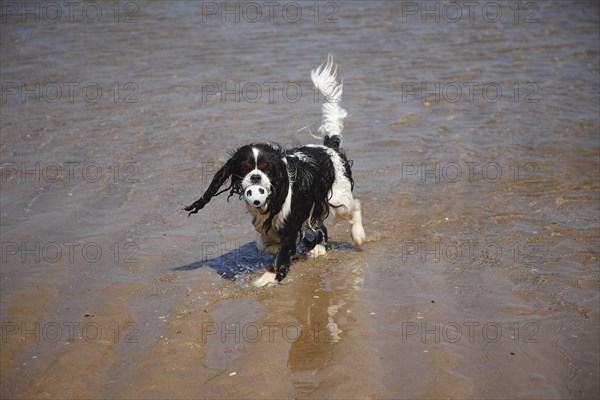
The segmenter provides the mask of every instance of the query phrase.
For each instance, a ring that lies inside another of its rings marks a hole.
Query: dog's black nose
[[[256,184],[260,182],[261,180],[261,176],[258,174],[253,174],[255,175],[251,175],[250,179],[251,183]]]

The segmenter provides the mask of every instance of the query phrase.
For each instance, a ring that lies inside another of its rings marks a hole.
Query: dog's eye
[[[253,164],[249,161],[248,161],[244,163],[244,167],[246,168],[250,168],[250,170],[253,166]]]
[[[268,168],[268,163],[266,162],[262,162],[258,164],[258,168],[261,170],[264,170]]]

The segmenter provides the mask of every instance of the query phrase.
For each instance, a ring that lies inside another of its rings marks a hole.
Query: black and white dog
[[[311,71],[311,78],[315,86],[325,98],[322,108],[322,124],[318,130],[324,145],[308,145],[286,150],[279,145],[268,143],[251,144],[240,147],[217,173],[203,196],[185,209],[190,215],[199,211],[214,197],[229,190],[229,197],[237,194],[241,198],[250,186],[263,187],[267,195],[265,203],[259,207],[250,204],[246,205],[257,233],[256,245],[259,250],[276,254],[268,271],[254,283],[259,286],[284,279],[288,273],[292,258],[297,253],[297,246],[303,245],[312,257],[326,254],[327,232],[324,222],[330,211],[336,216],[346,220],[352,225],[351,234],[355,244],[360,247],[367,239],[362,223],[361,204],[352,194],[354,184],[351,171],[352,162],[347,159],[344,151],[341,147],[343,123],[347,113],[340,105],[343,85],[336,82],[337,69],[330,54],[328,59],[317,68]],[[230,180],[229,184],[224,190],[220,188]]]

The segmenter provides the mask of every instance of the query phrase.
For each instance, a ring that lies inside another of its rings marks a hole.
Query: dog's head
[[[255,185],[262,186],[267,192],[270,195],[274,189],[271,180],[275,181],[277,177],[276,171],[282,169],[283,157],[277,149],[269,145],[259,144],[261,145],[250,145],[244,146],[237,150],[233,156],[235,160],[234,164],[238,164],[237,176],[242,178],[238,184],[241,193],[250,186]]]
[[[230,191],[228,199],[235,194],[241,196],[249,186],[258,185],[264,188],[268,194],[267,202],[262,208],[261,212],[270,214],[264,226],[269,230],[273,218],[281,209],[285,201],[289,187],[289,179],[284,149],[279,146],[272,144],[252,144],[239,147],[225,164],[215,175],[209,187],[201,198],[185,209],[190,215],[196,213],[206,205],[212,198],[226,191]],[[229,186],[222,190],[220,189],[229,181]]]

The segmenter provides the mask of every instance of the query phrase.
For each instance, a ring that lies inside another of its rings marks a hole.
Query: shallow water
[[[2,97],[0,111],[2,172],[1,398],[593,398],[599,396],[599,99],[599,10],[596,2],[481,2],[470,11],[459,3],[416,2],[280,3],[271,12],[265,3],[234,3],[226,10],[218,2],[84,2],[72,10],[65,4],[3,2],[0,28]],[[303,127],[319,128],[319,104],[310,85],[308,72],[333,52],[344,82],[345,146],[354,164],[355,194],[363,202],[363,218],[371,241],[359,250],[352,247],[348,227],[340,223],[329,228],[333,246],[326,259],[299,261],[281,286],[256,289],[251,284],[271,258],[255,252],[253,229],[240,201],[222,196],[190,219],[180,209],[199,197],[230,150],[252,141],[274,140],[287,145],[316,142]]]

